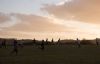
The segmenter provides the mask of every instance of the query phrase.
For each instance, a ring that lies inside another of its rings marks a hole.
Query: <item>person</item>
[[[59,37],[57,44],[60,45],[60,39]]]
[[[52,37],[51,44],[54,44],[54,41]]]
[[[49,45],[48,38],[46,38],[46,44]]]
[[[36,41],[34,37],[33,43],[34,43],[35,45]]]
[[[4,38],[2,41],[2,47],[6,48],[6,40]]]
[[[2,48],[2,42],[0,38],[0,48]]]
[[[36,39],[35,38],[31,41],[33,41],[33,48],[36,44]]]
[[[96,45],[98,46],[99,45],[98,38],[96,38]]]
[[[11,55],[12,53],[16,53],[17,56],[18,52],[18,44],[17,40],[14,40],[13,43],[13,52],[12,50]]]
[[[76,42],[78,46],[79,49],[80,47],[80,41],[77,37],[77,42]]]
[[[44,50],[44,40],[42,40],[41,46],[41,50]]]

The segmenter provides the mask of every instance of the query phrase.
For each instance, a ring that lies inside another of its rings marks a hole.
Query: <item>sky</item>
[[[9,38],[26,39],[31,39],[35,38],[40,40],[42,39],[46,39],[46,38],[50,39],[54,38],[54,40],[56,40],[60,38],[63,39],[77,39],[75,38],[84,39],[90,39],[99,38],[100,36],[100,3],[99,5],[100,1],[98,0],[0,0],[0,37],[3,38]]]

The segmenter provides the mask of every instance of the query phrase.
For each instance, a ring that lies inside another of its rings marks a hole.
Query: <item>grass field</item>
[[[12,48],[13,47],[9,46],[6,48],[0,48],[0,64],[100,64],[100,46],[96,47],[94,44],[94,46],[90,45],[85,45],[80,48],[76,47],[78,46],[70,45],[65,45],[59,46],[53,45],[51,46],[47,45],[46,47],[45,45],[45,50],[43,51],[40,49],[36,47],[33,48],[32,46],[25,46],[25,47],[21,49],[22,48],[19,48],[19,52],[17,56],[13,54],[14,55],[10,55],[11,50],[12,52]]]

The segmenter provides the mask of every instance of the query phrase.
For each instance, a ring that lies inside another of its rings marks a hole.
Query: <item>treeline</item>
[[[26,45],[30,45],[37,44],[37,45],[41,44],[42,40],[36,40],[35,38],[33,39],[21,39],[19,40],[15,39],[1,38],[0,39],[0,45],[6,44],[7,45],[12,45],[14,40],[16,40],[20,46],[21,44]],[[77,44],[77,39],[75,40],[70,39],[62,40],[59,38],[58,41],[54,41],[54,39],[53,39],[50,41],[48,41],[48,39],[43,40],[45,45],[57,45],[55,44],[60,45],[73,45]],[[82,40],[78,40],[79,42],[79,44],[84,45],[99,45],[100,41],[100,39],[98,38],[97,38],[93,40],[88,40],[84,39]]]

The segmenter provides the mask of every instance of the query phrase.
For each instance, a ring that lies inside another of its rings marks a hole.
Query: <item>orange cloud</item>
[[[7,14],[9,15],[4,14],[5,16],[0,16],[2,17],[0,18],[5,17],[3,18],[5,20],[3,21],[5,22],[1,23],[5,25],[2,25],[3,27],[3,29],[10,31],[30,31],[28,32],[32,31],[30,32],[35,31],[63,31],[67,30],[63,27],[65,26],[60,26],[49,22],[49,19],[45,17],[34,15],[30,15],[22,14],[10,13],[12,14]],[[9,27],[9,25],[14,25],[11,27]],[[16,24],[11,22],[14,22],[15,20]],[[8,19],[6,19],[6,17],[7,16]],[[1,22],[2,20],[2,19],[0,19]],[[1,29],[2,27],[0,27]]]
[[[91,23],[100,23],[99,20],[100,22],[100,17],[99,19],[100,15],[100,3],[99,5],[100,1],[98,0],[72,0],[69,2],[64,1],[63,4],[59,5],[53,5],[55,4],[51,5],[46,5],[43,9],[49,13],[50,14],[52,14],[59,18],[64,19],[77,19],[77,20]]]

